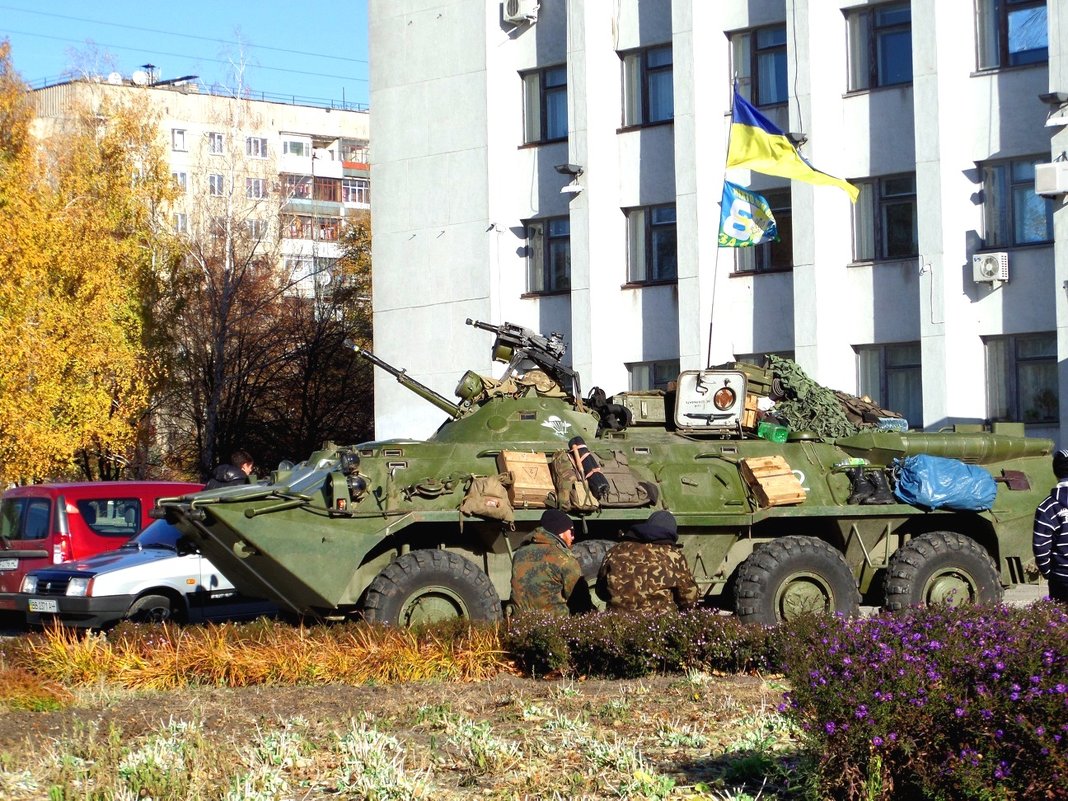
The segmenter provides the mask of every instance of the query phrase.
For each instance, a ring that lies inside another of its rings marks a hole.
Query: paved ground
[[[1018,585],[1005,591],[1004,599],[1006,603],[1017,605],[1025,605],[1039,599],[1048,597],[1048,584],[1043,580],[1039,585]]]

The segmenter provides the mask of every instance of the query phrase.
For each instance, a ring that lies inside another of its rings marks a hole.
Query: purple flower
[[[829,721],[824,725],[824,729],[827,734],[832,735],[836,732],[836,725],[834,721]]]
[[[882,746],[884,743],[883,738],[879,736],[874,736],[871,740],[872,745],[877,748]]]

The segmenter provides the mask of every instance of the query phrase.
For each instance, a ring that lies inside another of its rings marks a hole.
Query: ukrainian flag
[[[815,169],[799,152],[783,131],[782,131],[735,91],[727,161],[727,167],[740,167],[766,174],[822,185],[836,186],[849,194],[851,201],[855,203],[859,194],[859,188],[846,181]]]

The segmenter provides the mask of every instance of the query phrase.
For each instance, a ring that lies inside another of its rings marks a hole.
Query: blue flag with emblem
[[[772,241],[779,241],[777,226],[769,205],[763,196],[728,181],[724,181],[721,209],[721,224],[719,236],[719,247],[749,247]]]

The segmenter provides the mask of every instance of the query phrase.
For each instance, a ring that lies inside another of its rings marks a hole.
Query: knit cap
[[[570,517],[563,512],[557,509],[547,509],[543,514],[540,521],[541,527],[550,532],[558,536],[569,530],[573,529],[574,524]]]

